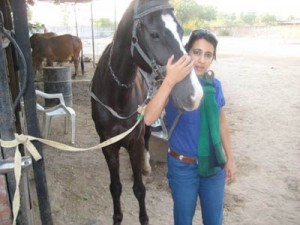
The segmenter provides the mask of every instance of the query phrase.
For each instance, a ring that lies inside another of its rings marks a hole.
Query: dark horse
[[[150,83],[150,91],[153,82],[156,78],[163,78],[163,68],[172,53],[177,61],[186,52],[181,41],[183,32],[174,15],[173,10],[167,0],[133,0],[120,22],[112,42],[105,49],[100,59],[91,84],[92,117],[97,131],[102,142],[131,128],[137,122],[137,108],[144,103],[149,95],[149,88],[145,83]],[[143,162],[147,160],[148,170],[152,169],[149,163],[149,154],[144,147],[148,148],[148,141],[151,133],[142,121],[130,134],[121,140],[102,149],[109,169],[111,182],[110,189],[113,200],[114,211],[113,220],[114,224],[121,224],[123,218],[120,201],[122,189],[119,173],[119,151],[122,146],[128,151],[132,168],[134,181],[133,191],[138,201],[140,210],[139,215],[140,223],[144,225],[148,224],[148,218],[145,205],[145,187],[142,180],[142,174]],[[176,85],[172,92],[172,99],[179,108],[186,110],[193,110],[198,106],[202,96],[202,91],[194,71],[180,83]],[[152,82],[145,82],[149,78]]]

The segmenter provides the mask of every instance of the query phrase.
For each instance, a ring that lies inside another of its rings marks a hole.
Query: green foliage
[[[217,16],[217,11],[214,7],[210,6],[202,6],[198,4],[195,0],[171,0],[171,4],[172,4],[175,10],[175,14],[178,20],[182,25],[185,33],[189,33],[191,31],[200,27],[207,26],[208,26],[210,22],[215,20]]]
[[[102,27],[110,27],[114,26],[114,22],[112,21],[108,18],[101,18],[94,20],[94,22],[95,26]]]
[[[215,8],[211,6],[197,6],[198,10],[197,14],[198,18],[201,18],[201,20],[208,21],[212,21],[216,19],[217,17],[217,12],[216,8]]]
[[[247,25],[254,25],[256,21],[256,14],[252,12],[250,13],[242,13],[240,16],[241,20]]]
[[[211,6],[204,6],[198,4],[196,0],[170,0],[171,4],[173,5],[175,14],[179,22],[182,26],[186,35],[193,30],[201,27],[204,28],[222,27],[245,26],[273,25],[275,25],[278,23],[277,19],[275,15],[269,14],[258,15],[253,12],[242,13],[238,15],[237,13],[226,14],[218,12],[216,8]],[[229,29],[224,29],[222,28],[219,32],[223,35],[230,35]],[[290,20],[294,19],[294,17],[289,17]]]
[[[184,24],[188,22],[194,18],[197,14],[198,8],[199,6],[195,0],[171,0],[171,4],[174,6],[175,13],[178,20],[181,24]]]
[[[261,24],[264,25],[275,25],[277,24],[277,20],[275,16],[270,14],[265,14],[259,17],[259,19]]]
[[[45,32],[43,30],[43,25],[42,23],[38,23],[37,21],[37,23],[33,23],[29,22],[28,24],[29,32],[30,34],[37,33],[41,33]]]

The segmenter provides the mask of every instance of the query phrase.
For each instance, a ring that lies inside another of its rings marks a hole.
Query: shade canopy
[[[38,0],[36,1],[55,3],[87,3],[93,1],[91,0]]]

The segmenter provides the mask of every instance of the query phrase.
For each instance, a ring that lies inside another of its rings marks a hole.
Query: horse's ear
[[[139,5],[146,3],[148,0],[135,0],[136,1],[140,2],[139,3]],[[149,0],[150,1],[152,0]]]

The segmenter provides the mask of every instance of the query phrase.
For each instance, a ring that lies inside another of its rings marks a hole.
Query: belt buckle
[[[182,161],[183,161],[184,157],[183,155],[179,155],[179,160]]]

